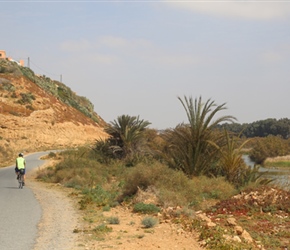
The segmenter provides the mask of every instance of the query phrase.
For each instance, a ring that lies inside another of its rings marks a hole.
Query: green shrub
[[[3,78],[0,78],[0,90],[5,90],[9,92],[13,92],[15,91],[15,87],[14,86],[11,82],[11,81],[8,80]]]
[[[51,152],[48,154],[48,158],[52,158],[56,157],[56,153],[52,152]]]
[[[143,163],[131,168],[127,169],[124,175],[124,184],[122,194],[118,199],[120,201],[133,196],[137,193],[138,189],[146,190],[150,187],[157,191],[153,194],[158,198],[158,202],[164,207],[173,206],[193,206],[198,209],[200,203],[208,199],[218,199],[236,194],[237,191],[233,185],[232,185],[223,178],[212,178],[201,176],[190,179],[182,172],[171,169],[165,165],[157,162],[147,165]]]
[[[22,74],[20,70],[21,67],[17,65],[17,63],[16,62],[12,62],[7,60],[0,60],[0,73],[11,74],[15,76],[21,76]]]
[[[20,96],[21,94],[21,99],[17,101],[17,103],[22,104],[28,104],[26,103],[30,104],[33,102],[31,101],[36,99],[35,98],[33,94],[31,93],[21,93]]]
[[[112,231],[112,228],[111,228],[104,224],[101,224],[99,225],[92,230],[96,233],[107,233]]]
[[[107,222],[110,224],[120,224],[120,221],[118,217],[109,217],[108,219],[107,217]]]
[[[283,156],[289,154],[290,152],[289,140],[286,140],[278,136],[274,136],[270,135],[268,137],[256,139],[256,142],[252,149],[250,153],[250,158],[255,162],[258,164],[264,164],[264,161],[269,157]]]
[[[146,217],[141,221],[143,222],[141,222],[144,227],[147,228],[151,228],[155,226],[158,222],[158,219],[157,219],[153,217]]]
[[[137,164],[135,167],[129,168],[128,168],[124,174],[124,178],[123,197],[129,196],[128,197],[132,196],[136,194],[139,188],[143,190],[145,190],[150,186],[156,185],[156,182],[162,181],[162,178],[166,178],[165,176],[167,171],[169,171],[171,175],[172,173],[173,175],[174,171],[169,169],[167,166],[157,162],[149,164],[141,163]]]
[[[102,210],[105,211],[110,211],[111,207],[109,205],[105,205]]]
[[[136,203],[134,206],[133,211],[138,213],[151,214],[160,212],[160,207],[159,209],[156,205],[152,204]]]
[[[198,195],[198,194],[204,198],[219,199],[223,199],[229,197],[236,194],[237,192],[233,185],[228,182],[222,177],[215,178],[211,178],[203,176],[199,176],[201,177],[196,177],[192,179],[191,184],[192,189],[191,189],[194,193],[194,195]]]
[[[109,205],[113,202],[116,197],[116,193],[109,191],[104,190],[101,186],[97,185],[94,189],[88,190],[88,189],[83,191],[83,192],[85,195],[83,199],[85,201],[92,202],[98,206],[104,206]]]

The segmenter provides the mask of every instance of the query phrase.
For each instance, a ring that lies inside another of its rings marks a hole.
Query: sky
[[[149,0],[137,1],[56,1],[4,1],[0,0],[0,50],[5,50],[7,55],[16,60],[22,59],[36,74],[45,75],[55,80],[61,81],[79,95],[87,97],[94,104],[94,110],[107,122],[112,122],[122,115],[136,116],[151,123],[150,127],[157,129],[173,128],[183,122],[187,122],[186,113],[178,97],[202,98],[205,103],[209,98],[218,105],[225,103],[227,109],[216,114],[216,118],[226,115],[235,116],[238,123],[249,123],[270,118],[290,118],[289,110],[290,104],[290,0],[262,1],[211,0],[185,1],[178,0],[170,1]]]

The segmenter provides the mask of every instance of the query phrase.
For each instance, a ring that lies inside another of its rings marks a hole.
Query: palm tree
[[[219,145],[222,138],[219,133],[215,133],[215,128],[220,122],[232,121],[236,119],[232,116],[223,116],[213,121],[215,115],[220,111],[225,110],[225,103],[221,105],[217,105],[209,98],[204,104],[201,97],[195,99],[195,101],[191,98],[184,96],[184,100],[178,97],[186,112],[189,124],[180,123],[175,129],[166,131],[163,136],[167,142],[167,146],[164,152],[166,155],[167,160],[172,167],[178,168],[185,172],[189,176],[205,174],[207,175],[217,160],[218,152],[217,148],[212,145],[209,141],[213,141]]]
[[[226,179],[228,181],[233,184],[237,187],[244,185],[250,174],[252,174],[249,168],[245,163],[242,157],[243,153],[244,146],[250,141],[250,139],[246,140],[238,146],[238,140],[240,137],[242,132],[236,137],[233,136],[231,138],[228,131],[224,130],[224,135],[226,139],[226,144],[221,147],[213,142],[211,142],[220,152],[220,158],[219,162],[221,173]]]
[[[111,136],[110,141],[110,145],[114,152],[118,152],[121,157],[128,157],[133,155],[138,152],[141,152],[145,142],[144,137],[144,132],[147,126],[151,124],[150,122],[139,119],[139,116],[122,115],[116,118],[118,119],[111,122],[109,126],[105,128],[105,131]]]

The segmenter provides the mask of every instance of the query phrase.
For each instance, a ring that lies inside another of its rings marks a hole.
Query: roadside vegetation
[[[258,170],[259,166],[251,168],[244,163],[241,155],[248,154],[262,164],[267,157],[290,153],[287,140],[276,137],[270,137],[264,138],[265,142],[277,149],[276,153],[265,150],[260,140],[255,138],[250,140],[241,137],[241,133],[237,134],[216,126],[223,122],[232,122],[236,119],[231,116],[216,117],[219,112],[226,109],[225,104],[217,105],[214,101],[210,100],[203,102],[201,97],[194,99],[185,97],[179,99],[185,110],[189,123],[181,123],[176,128],[163,131],[157,131],[148,128],[149,122],[134,116],[122,115],[108,125],[105,131],[111,136],[105,141],[97,141],[95,145],[61,152],[56,155],[52,153],[48,156],[59,162],[54,166],[39,171],[38,178],[49,182],[60,183],[75,190],[71,193],[79,199],[79,208],[85,211],[90,211],[87,220],[91,223],[98,223],[91,233],[98,234],[96,238],[101,239],[101,232],[107,232],[111,231],[110,224],[120,224],[118,218],[107,218],[105,225],[101,213],[113,207],[122,205],[131,209],[133,213],[144,214],[143,227],[148,228],[154,227],[158,222],[157,214],[162,214],[171,218],[172,222],[182,224],[187,231],[195,230],[200,232],[201,245],[209,249],[250,249],[258,249],[262,246],[266,249],[280,249],[290,237],[290,232],[279,231],[259,235],[253,223],[246,224],[246,220],[254,221],[258,219],[259,226],[265,220],[275,221],[274,215],[289,216],[289,198],[283,200],[283,205],[274,202],[272,195],[267,195],[259,206],[252,200],[236,200],[232,197],[249,192],[262,192],[266,185],[279,191],[279,197],[285,197],[290,194],[271,185],[271,180],[266,179]],[[240,215],[237,220],[252,236],[251,240],[237,236],[233,236],[235,230],[227,228],[226,216]],[[192,214],[197,211],[202,211],[218,225],[214,227],[209,227],[206,221],[200,219]],[[169,214],[165,212],[169,208],[180,208],[175,212]],[[288,218],[285,223],[289,226]]]

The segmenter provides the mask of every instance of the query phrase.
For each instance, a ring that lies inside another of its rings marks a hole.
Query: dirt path
[[[84,216],[83,212],[77,209],[77,201],[69,197],[70,190],[59,185],[43,183],[35,180],[31,174],[27,182],[27,186],[32,189],[43,210],[43,215],[39,227],[39,233],[34,250],[49,250],[53,249],[60,250],[83,250],[104,249],[108,248],[113,249],[126,250],[147,249],[159,249],[174,250],[172,249],[196,250],[201,249],[196,241],[195,236],[184,231],[176,225],[164,222],[157,225],[151,229],[144,229],[140,221],[145,217],[133,213],[127,209],[119,206],[103,213],[104,218],[114,217],[118,217],[120,223],[115,225],[109,225],[113,230],[100,239],[93,235],[90,228],[95,227],[93,223],[84,222]],[[77,229],[78,233],[73,232]]]
[[[39,230],[38,229],[39,233],[34,250],[45,250],[58,249],[60,250],[77,249],[75,244],[77,240],[77,235],[72,232],[77,226],[79,217],[77,212],[74,207],[73,203],[58,187],[29,180],[27,183],[27,186],[32,189],[37,199],[41,205],[42,211],[42,217],[40,222],[38,226]]]

